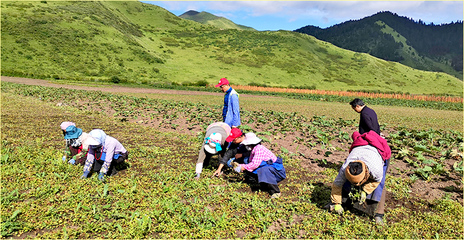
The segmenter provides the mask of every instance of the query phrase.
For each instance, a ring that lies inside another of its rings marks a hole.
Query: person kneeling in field
[[[249,159],[249,163],[245,164],[240,164],[236,162],[233,163],[234,169],[238,173],[246,171],[249,174],[256,175],[262,191],[267,191],[271,196],[271,198],[278,198],[282,195],[277,184],[286,178],[286,171],[283,165],[282,159],[280,157],[276,157],[271,151],[261,144],[262,140],[253,133],[247,133],[242,143],[251,153]]]
[[[199,179],[204,165],[207,166],[212,156],[215,155],[223,156],[226,151],[226,149],[229,144],[226,140],[231,132],[231,127],[227,124],[223,122],[216,122],[211,124],[207,127],[205,136],[204,141],[200,150],[196,165],[195,172],[195,179]]]
[[[375,212],[374,219],[377,224],[384,225],[383,221],[385,201],[385,180],[391,154],[391,150],[386,140],[372,130],[366,133],[362,134],[358,132],[354,132],[352,136],[353,142],[349,151],[349,155],[339,171],[339,172],[333,183],[331,193],[331,205],[327,206],[330,210],[339,214],[343,214],[342,199],[342,195],[350,197],[351,185],[358,187],[360,191],[359,205],[368,205],[367,200],[371,203],[378,203]]]
[[[94,129],[89,133],[90,137],[88,139],[89,150],[81,179],[87,178],[91,170],[95,172],[99,172],[98,179],[104,182],[104,176],[106,175],[110,176],[115,175],[117,171],[116,167],[121,166],[128,157],[128,152],[118,140],[110,136],[107,136],[103,130],[99,129]]]
[[[82,131],[82,129],[76,127],[74,122],[62,122],[60,126],[62,130],[66,143],[65,148],[65,152],[62,158],[63,161],[67,161],[69,159],[68,163],[75,165],[75,164],[79,164],[83,165],[85,161],[88,149],[88,145],[84,143],[89,136],[89,134]]]
[[[241,130],[237,128],[232,128],[230,135],[226,138],[226,142],[230,142],[229,146],[223,157],[221,159],[219,163],[218,169],[214,172],[213,177],[215,176],[219,177],[222,173],[222,170],[224,166],[232,167],[231,162],[234,161],[240,163],[248,163],[248,160],[250,153],[246,148],[241,142],[245,139],[245,134],[243,134]]]

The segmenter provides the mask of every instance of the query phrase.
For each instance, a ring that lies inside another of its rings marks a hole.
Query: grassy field
[[[407,192],[409,180],[386,178],[390,182],[398,181],[400,184],[390,186],[396,202],[390,202],[387,214],[387,227],[376,226],[369,218],[348,211],[342,216],[331,214],[321,208],[329,199],[330,190],[328,186],[337,174],[338,166],[328,166],[320,173],[313,173],[301,167],[301,160],[290,155],[283,154],[289,178],[280,186],[284,196],[275,202],[262,192],[251,192],[251,186],[242,182],[242,176],[230,174],[225,178],[208,178],[214,170],[210,168],[205,169],[204,177],[197,181],[192,181],[194,165],[201,140],[192,134],[182,134],[175,130],[168,131],[127,121],[121,122],[120,114],[134,114],[126,117],[146,115],[153,110],[175,109],[211,121],[204,109],[210,109],[208,105],[167,101],[153,101],[141,98],[123,98],[105,93],[30,87],[16,87],[2,83],[1,208],[1,237],[38,238],[380,238],[459,238],[463,235],[462,201],[453,201],[446,197],[430,202],[408,197]],[[94,176],[86,180],[80,180],[81,167],[68,165],[61,160],[63,141],[59,126],[60,122],[73,119],[85,132],[95,128],[102,128],[110,135],[121,141],[130,153],[129,160],[130,168],[102,183]],[[114,103],[115,115],[106,115],[102,108],[107,103],[101,99],[107,99]],[[80,107],[72,104],[85,96],[89,102]],[[341,104],[353,118],[358,118],[347,105]],[[244,114],[244,121],[260,119]],[[330,128],[320,126],[321,131],[335,132]],[[276,116],[288,117],[275,111]],[[311,109],[317,109],[320,105],[314,104]],[[453,145],[452,141],[442,143]],[[300,117],[292,115],[297,121]]]
[[[126,82],[150,85],[157,83],[170,83],[187,85],[201,81],[214,85],[221,77],[227,77],[233,84],[287,87],[294,86],[312,89],[368,91],[462,96],[462,81],[448,74],[423,71],[407,67],[398,63],[385,61],[366,54],[345,50],[307,35],[288,31],[255,31],[225,30],[182,19],[160,7],[135,1],[42,1],[22,2],[6,1],[1,3],[2,31],[2,75],[22,77],[102,82]]]

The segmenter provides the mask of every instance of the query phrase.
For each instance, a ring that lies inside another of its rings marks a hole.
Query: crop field
[[[435,128],[414,128],[399,124],[382,124],[382,132],[386,135],[393,152],[387,179],[386,226],[377,226],[368,216],[349,210],[340,216],[328,212],[322,208],[330,199],[330,186],[348,152],[351,133],[356,130],[357,120],[324,115],[318,109],[322,103],[313,102],[314,113],[300,112],[300,108],[278,110],[270,108],[260,110],[258,101],[243,102],[241,130],[255,132],[273,152],[283,157],[288,179],[280,183],[283,197],[271,200],[268,195],[245,181],[242,175],[230,171],[218,178],[211,177],[217,166],[217,159],[213,157],[212,166],[206,167],[200,180],[193,180],[195,164],[206,126],[220,119],[220,102],[207,103],[199,96],[176,95],[156,97],[149,94],[145,96],[99,91],[26,85],[1,81],[1,136],[1,238],[206,238],[434,238],[457,239],[463,236],[463,158],[463,142],[462,129],[456,130],[454,126]],[[86,132],[98,127],[120,141],[129,151],[129,168],[101,182],[94,176],[81,181],[82,167],[70,165],[61,160],[64,142],[59,126],[62,121],[72,121]],[[411,111],[424,111],[423,116],[438,110],[417,108]],[[462,118],[455,121],[462,124]]]

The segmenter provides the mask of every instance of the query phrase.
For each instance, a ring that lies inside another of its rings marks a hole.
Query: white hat
[[[89,134],[88,134],[86,139],[84,140],[82,144],[85,146],[88,146],[86,147],[91,146],[100,145],[100,143],[94,138]]]
[[[241,144],[246,145],[252,145],[260,143],[263,140],[259,138],[258,138],[255,133],[246,133],[245,135],[245,139],[243,140]]]
[[[210,136],[205,138],[204,147],[204,148],[207,152],[213,154],[217,154],[221,149],[222,151],[221,143],[222,135],[219,133],[212,133]]]

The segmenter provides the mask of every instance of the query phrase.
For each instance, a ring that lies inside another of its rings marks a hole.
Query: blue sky
[[[390,11],[399,15],[411,18],[416,21],[421,20],[428,24],[431,22],[438,24],[454,22],[463,20],[463,0],[459,1],[142,1],[142,2],[156,5],[166,9],[177,16],[189,10],[194,10],[199,12],[203,11],[230,19],[235,23],[251,27],[261,31],[268,30],[294,30],[309,25],[313,25],[325,28],[350,20],[358,20],[376,13],[380,11]]]

